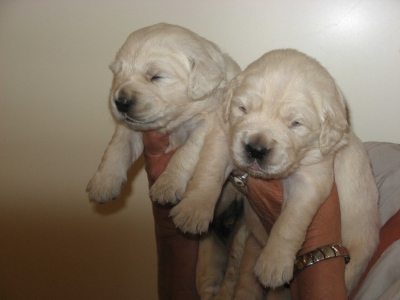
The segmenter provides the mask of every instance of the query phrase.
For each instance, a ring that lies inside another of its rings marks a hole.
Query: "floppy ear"
[[[231,103],[232,101],[233,95],[237,87],[239,86],[240,82],[239,75],[238,75],[234,77],[230,82],[224,89],[223,109],[225,121],[227,122],[229,119]]]
[[[118,60],[117,60],[113,62],[109,65],[110,70],[113,72],[114,76],[115,75],[120,72],[120,71],[122,67],[122,61]]]
[[[225,65],[224,61],[221,55],[219,54],[210,55],[210,53],[202,53],[202,54],[189,57],[192,67],[189,77],[188,95],[194,100],[199,100],[212,94],[224,79],[225,70],[224,72]]]
[[[347,119],[347,115],[346,106],[341,92],[337,88],[334,95],[329,95],[326,100],[324,98],[322,106],[321,122],[320,145],[320,150],[324,156],[327,154],[343,139],[343,135],[349,131],[349,125]]]

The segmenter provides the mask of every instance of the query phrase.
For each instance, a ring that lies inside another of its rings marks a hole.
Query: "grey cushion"
[[[382,219],[382,227],[400,208],[400,144],[377,142],[367,142],[364,143],[371,161],[373,171],[379,192],[380,198],[379,206]]]

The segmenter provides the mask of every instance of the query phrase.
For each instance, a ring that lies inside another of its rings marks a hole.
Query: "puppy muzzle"
[[[258,160],[256,161],[261,161],[267,156],[270,151],[270,149],[262,145],[250,143],[249,143],[245,145],[245,150],[248,157],[248,158]]]
[[[116,99],[115,98],[114,102],[118,111],[121,113],[128,113],[133,105],[134,105],[137,99],[136,100],[136,96],[131,96],[121,95]]]
[[[128,112],[132,103],[132,100],[124,98],[119,98],[114,101],[114,102],[118,111],[122,113],[124,113]]]

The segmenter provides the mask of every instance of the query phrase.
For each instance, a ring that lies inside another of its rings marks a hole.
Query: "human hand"
[[[307,268],[302,272],[292,281],[291,288],[293,299],[306,299],[308,297],[320,299],[347,299],[344,281],[344,259],[331,259],[316,264],[311,267]],[[329,244],[341,243],[341,230],[340,207],[336,185],[334,185],[328,198],[320,208],[309,227],[302,247],[298,253],[300,255]],[[280,182],[276,180],[266,180],[249,176],[247,185],[248,199],[253,209],[259,217],[265,229],[269,234],[274,223],[279,216],[282,204],[283,196],[283,192]]]
[[[318,247],[341,242],[341,231],[340,208],[339,200],[336,185],[334,185],[328,198],[320,208],[309,227],[307,233],[306,239],[301,250],[298,255],[311,251]],[[253,209],[259,217],[268,234],[269,234],[274,223],[279,216],[281,209],[283,197],[283,192],[281,184],[278,180],[266,180],[249,176],[247,185],[248,199]]]

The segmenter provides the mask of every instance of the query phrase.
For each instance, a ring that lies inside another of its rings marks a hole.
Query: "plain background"
[[[181,25],[216,43],[233,57],[243,68],[269,50],[280,48],[296,48],[318,59],[334,76],[347,97],[353,129],[363,141],[400,142],[400,2],[385,0],[365,1],[353,0],[331,1],[305,0],[256,1],[240,0],[173,0],[119,1],[54,0],[1,1],[0,6],[0,202],[0,299],[156,299],[156,256],[150,200],[142,158],[132,170],[122,196],[110,204],[99,206],[89,203],[84,188],[95,171],[114,130],[114,124],[106,105],[112,77],[108,67],[119,48],[131,32],[145,26],[165,22]]]

